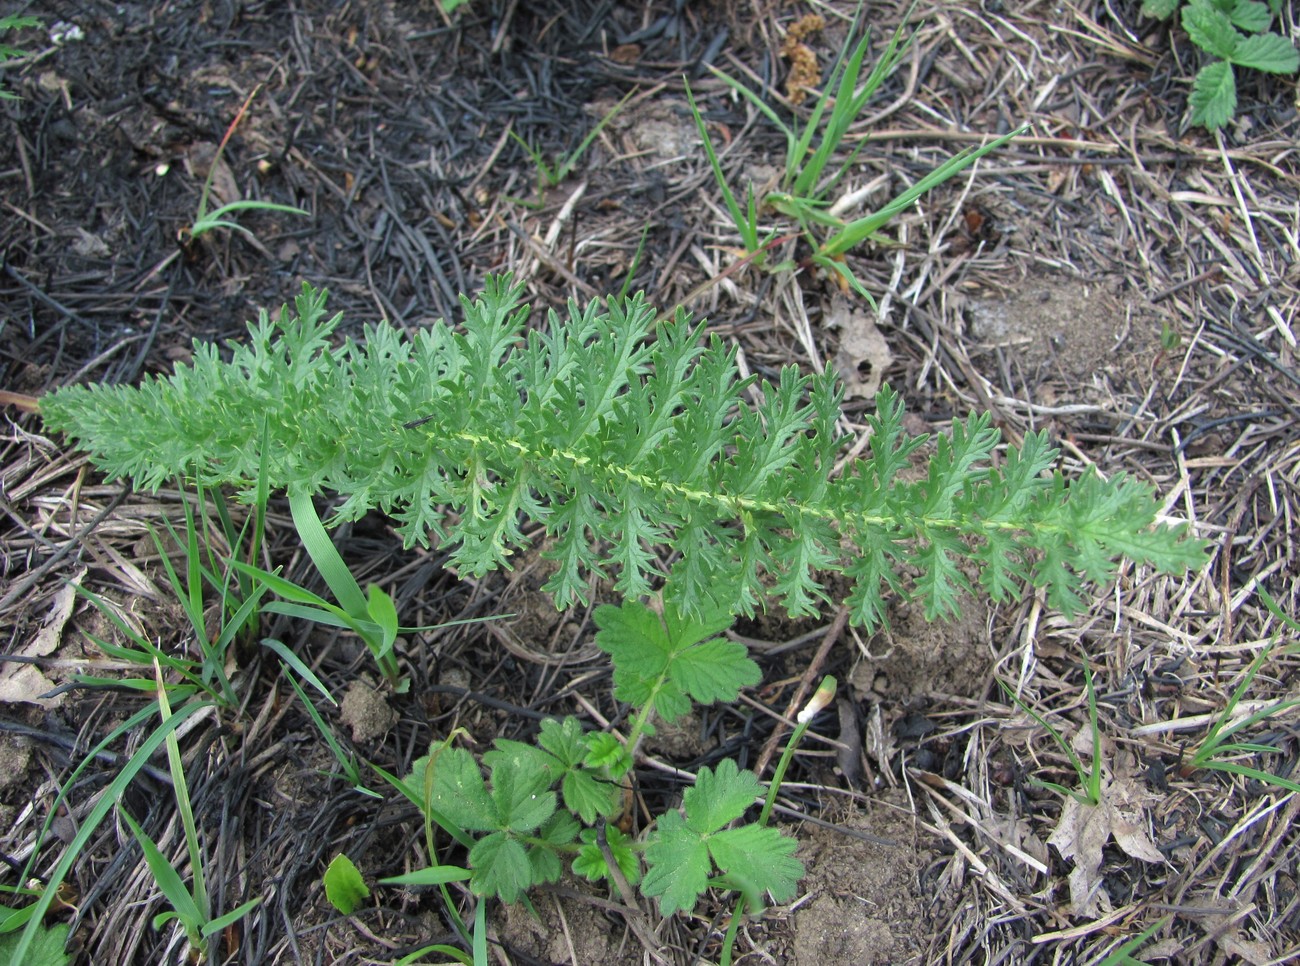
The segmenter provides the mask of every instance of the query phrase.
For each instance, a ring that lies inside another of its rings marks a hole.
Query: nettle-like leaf
[[[666,916],[680,909],[691,909],[711,882],[740,890],[753,908],[760,906],[765,892],[780,902],[791,898],[804,868],[793,856],[798,843],[774,829],[755,824],[731,828],[725,827],[743,815],[761,793],[761,786],[753,772],[739,770],[732,760],[723,760],[715,770],[701,769],[694,786],[683,794],[684,817],[675,811],[661,816],[644,854],[649,867],[641,886],[645,896],[658,897],[661,911]],[[711,878],[714,866],[724,874],[719,880]]]
[[[1291,74],[1300,71],[1300,53],[1291,41],[1281,35],[1270,32],[1248,37],[1238,43],[1234,52],[1233,62],[1240,66],[1277,74]]]
[[[608,575],[624,596],[637,597],[661,585],[680,614],[751,613],[773,598],[795,616],[815,614],[826,597],[824,574],[847,574],[852,620],[872,626],[883,621],[886,594],[921,596],[931,614],[951,612],[966,559],[996,567],[982,582],[996,594],[1018,594],[1020,580],[1046,588],[1054,607],[1078,607],[1085,578],[1075,563],[1086,554],[1089,574],[1112,573],[1092,556],[1095,549],[1174,572],[1202,564],[1205,546],[1178,528],[1154,524],[1158,507],[1149,488],[1119,478],[1075,488],[1046,474],[1058,455],[1040,435],[1005,453],[986,416],[964,420],[934,444],[933,466],[919,483],[900,476],[929,442],[903,433],[900,399],[886,387],[869,422],[870,456],[834,471],[844,441],[836,427],[844,390],[830,373],[806,378],[787,366],[775,384],[739,378],[735,349],[703,334],[684,310],[662,325],[642,296],[570,305],[564,318],[552,311],[544,328],[528,328],[521,286],[490,277],[479,300],[463,299],[464,329],[437,323],[409,337],[383,322],[367,328],[362,342],[336,340],[324,292],[305,286],[294,307],[250,325],[248,338],[223,354],[213,345],[196,345],[192,362],[135,387],[96,386],[63,388],[41,400],[47,427],[70,435],[105,472],[156,489],[184,470],[203,485],[231,484],[253,499],[260,470],[271,486],[339,496],[335,520],[356,519],[375,507],[392,515],[406,544],[440,544],[454,568],[475,576],[505,565],[528,541],[525,524],[540,524],[557,569],[547,586],[560,606],[587,599],[592,578]],[[1073,525],[1101,495],[1108,507],[1082,546]],[[918,558],[939,568],[919,585],[909,577]]]
[[[1249,34],[1257,34],[1267,30],[1272,18],[1272,14],[1267,4],[1254,0],[1236,0],[1230,6],[1227,12],[1233,24],[1239,29]]]
[[[731,625],[731,617],[714,613],[701,616],[685,615],[671,602],[665,603],[663,618],[639,601],[627,600],[619,607],[602,605],[592,614],[598,629],[595,639],[597,646],[611,657],[614,668],[615,697],[641,708],[650,707],[669,724],[689,711],[692,701],[703,704],[735,700],[741,688],[759,683],[761,671],[748,656],[744,645],[712,636]]]
[[[1195,44],[1214,56],[1227,60],[1232,58],[1236,45],[1245,38],[1234,26],[1228,14],[1206,0],[1194,0],[1183,8],[1181,17],[1182,25]]]
[[[1236,84],[1232,65],[1226,61],[1219,60],[1206,65],[1196,74],[1189,100],[1191,110],[1190,121],[1193,125],[1200,124],[1213,131],[1227,124],[1235,114],[1237,102]]]

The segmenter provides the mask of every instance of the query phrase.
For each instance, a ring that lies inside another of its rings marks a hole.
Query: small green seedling
[[[348,856],[340,852],[329,864],[323,878],[326,896],[331,905],[343,915],[350,916],[365,898],[370,897],[370,890],[365,884],[360,872]]]
[[[1073,798],[1081,804],[1094,807],[1100,804],[1102,797],[1102,767],[1101,740],[1094,687],[1089,667],[1085,663],[1083,667],[1090,734],[1092,739],[1092,752],[1090,765],[1086,769],[1068,740],[1042,716],[1027,706],[1002,680],[997,681],[1005,694],[1024,712],[1028,714],[1048,731],[1054,741],[1067,756],[1078,777],[1082,791],[1071,790],[1060,784],[1033,778],[1029,779],[1031,784],[1054,791],[1061,795]]]
[[[225,132],[214,156],[202,189],[195,218],[191,225],[183,228],[178,232],[178,241],[187,246],[195,239],[215,229],[224,228],[239,232],[250,238],[254,237],[250,231],[230,218],[240,211],[272,211],[309,217],[309,213],[296,207],[270,202],[242,199],[229,202],[211,211],[208,209],[213,183],[226,147],[235,130],[245,115],[253,99],[260,89],[260,85],[249,94]]]
[[[35,28],[42,26],[42,21],[35,17],[16,15],[7,15],[0,18],[0,34],[13,30],[25,28]],[[10,60],[25,56],[27,52],[0,41],[0,66]],[[0,87],[0,99],[12,100],[17,99],[17,95]]]
[[[1188,0],[1182,5],[1181,22],[1191,41],[1214,58],[1197,73],[1189,99],[1191,111],[1189,122],[1212,131],[1223,127],[1235,116],[1237,104],[1237,91],[1234,66],[1276,74],[1292,74],[1300,70],[1300,53],[1287,37],[1269,30],[1273,19],[1283,8],[1282,0]],[[1141,12],[1145,16],[1165,20],[1177,10],[1181,0],[1144,0]]]
[[[586,733],[576,718],[544,721],[535,745],[500,738],[482,760],[487,776],[473,756],[443,740],[402,779],[380,772],[423,813],[430,845],[435,824],[468,850],[467,869],[441,865],[401,878],[404,884],[441,884],[466,874],[473,894],[515,903],[532,887],[557,880],[567,860],[578,875],[640,885],[643,895],[657,899],[663,915],[693,908],[707,887],[738,890],[748,907],[760,909],[767,894],[781,902],[790,897],[804,868],[793,856],[796,843],[765,824],[771,801],[758,821],[733,826],[764,794],[757,776],[728,760],[701,771],[683,799],[683,814],[673,810],[658,817],[655,828],[636,841],[609,823],[622,809],[623,779],[630,770],[639,736],[653,732],[652,717],[671,723],[689,710],[693,702],[731,701],[759,676],[742,645],[713,636],[732,624],[728,617],[699,620],[684,616],[665,602],[662,616],[645,604],[628,600],[621,605],[596,608],[597,643],[614,661],[615,696],[638,709],[633,726],[623,741],[606,732]]]
[[[546,162],[544,155],[512,130],[508,133],[532,159],[537,172],[537,199],[534,203],[513,199],[531,208],[543,205],[545,191],[558,185],[568,178],[578,162],[601,132],[625,106],[636,91],[628,92],[588,133],[575,149],[560,158],[553,167]]]
[[[351,631],[365,643],[380,670],[396,693],[406,693],[411,683],[401,673],[394,648],[398,635],[420,633],[460,623],[475,623],[492,617],[435,625],[409,627],[400,625],[395,603],[390,595],[377,585],[370,585],[364,592],[356,580],[324,527],[309,491],[291,486],[289,493],[291,515],[305,550],[340,606],[333,604],[311,591],[273,572],[236,561],[230,565],[282,599],[264,605],[264,612],[281,614]]]
[[[1242,758],[1282,753],[1280,748],[1255,742],[1234,740],[1236,736],[1258,723],[1269,720],[1284,711],[1300,705],[1300,699],[1288,699],[1275,702],[1233,723],[1233,713],[1265,663],[1274,652],[1274,643],[1262,650],[1245,671],[1240,682],[1205,736],[1179,768],[1186,777],[1201,769],[1214,770],[1237,775],[1292,792],[1300,792],[1300,782],[1242,763]],[[1268,609],[1293,632],[1300,632],[1300,622],[1283,613],[1274,600],[1262,587],[1257,591]],[[1283,648],[1284,653],[1294,652],[1296,644]]]
[[[845,262],[844,255],[865,241],[881,241],[880,231],[887,223],[925,194],[1025,131],[1024,127],[952,157],[874,213],[847,221],[831,213],[828,195],[842,181],[868,140],[863,137],[846,158],[841,150],[853,122],[886,79],[895,71],[912,42],[904,39],[906,16],[869,74],[862,76],[871,38],[868,31],[855,41],[864,11],[860,5],[857,20],[807,121],[791,127],[757,92],[713,67],[712,72],[776,126],[786,139],[785,170],[778,186],[757,202],[752,185],[747,187],[743,208],[731,189],[688,83],[686,87],[687,98],[716,181],[748,258],[773,271],[794,270],[794,261],[764,266],[768,244],[778,235],[777,229],[759,230],[760,216],[770,211],[791,219],[813,250],[812,262],[872,303],[873,299]]]

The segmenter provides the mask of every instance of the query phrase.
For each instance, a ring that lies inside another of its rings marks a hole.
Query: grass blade
[[[135,777],[158,749],[180,724],[200,711],[215,706],[208,702],[198,702],[181,707],[147,737],[106,788],[83,822],[79,830],[48,877],[45,889],[33,907],[32,917],[11,956],[12,962],[24,962],[44,917],[72,866],[109,812]],[[152,707],[132,717],[131,721],[148,717],[157,710]],[[123,730],[116,729],[111,739]]]

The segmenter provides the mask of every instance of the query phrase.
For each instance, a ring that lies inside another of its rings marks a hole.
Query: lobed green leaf
[[[702,768],[693,787],[683,795],[684,817],[676,811],[661,816],[644,853],[648,867],[641,889],[646,896],[659,898],[660,911],[666,916],[679,909],[691,909],[710,882],[711,869],[715,866],[725,874],[721,883],[741,889],[752,906],[760,906],[762,893],[770,893],[781,902],[791,897],[804,868],[793,856],[798,843],[775,830],[754,823],[730,829],[725,827],[742,816],[763,792],[756,776],[748,770],[740,771],[732,760],[723,760],[716,769]]]

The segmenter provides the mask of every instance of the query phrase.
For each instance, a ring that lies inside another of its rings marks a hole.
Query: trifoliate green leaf
[[[561,791],[566,808],[580,816],[585,823],[592,824],[599,815],[610,816],[618,809],[618,788],[604,775],[605,763],[595,766],[588,764],[589,744],[581,723],[571,715],[562,721],[548,719],[543,722],[538,740],[542,750],[526,746],[535,757],[539,767],[551,768],[553,776],[562,775]],[[614,739],[615,756],[621,752],[623,746]],[[499,747],[507,746],[507,742],[497,741]]]

